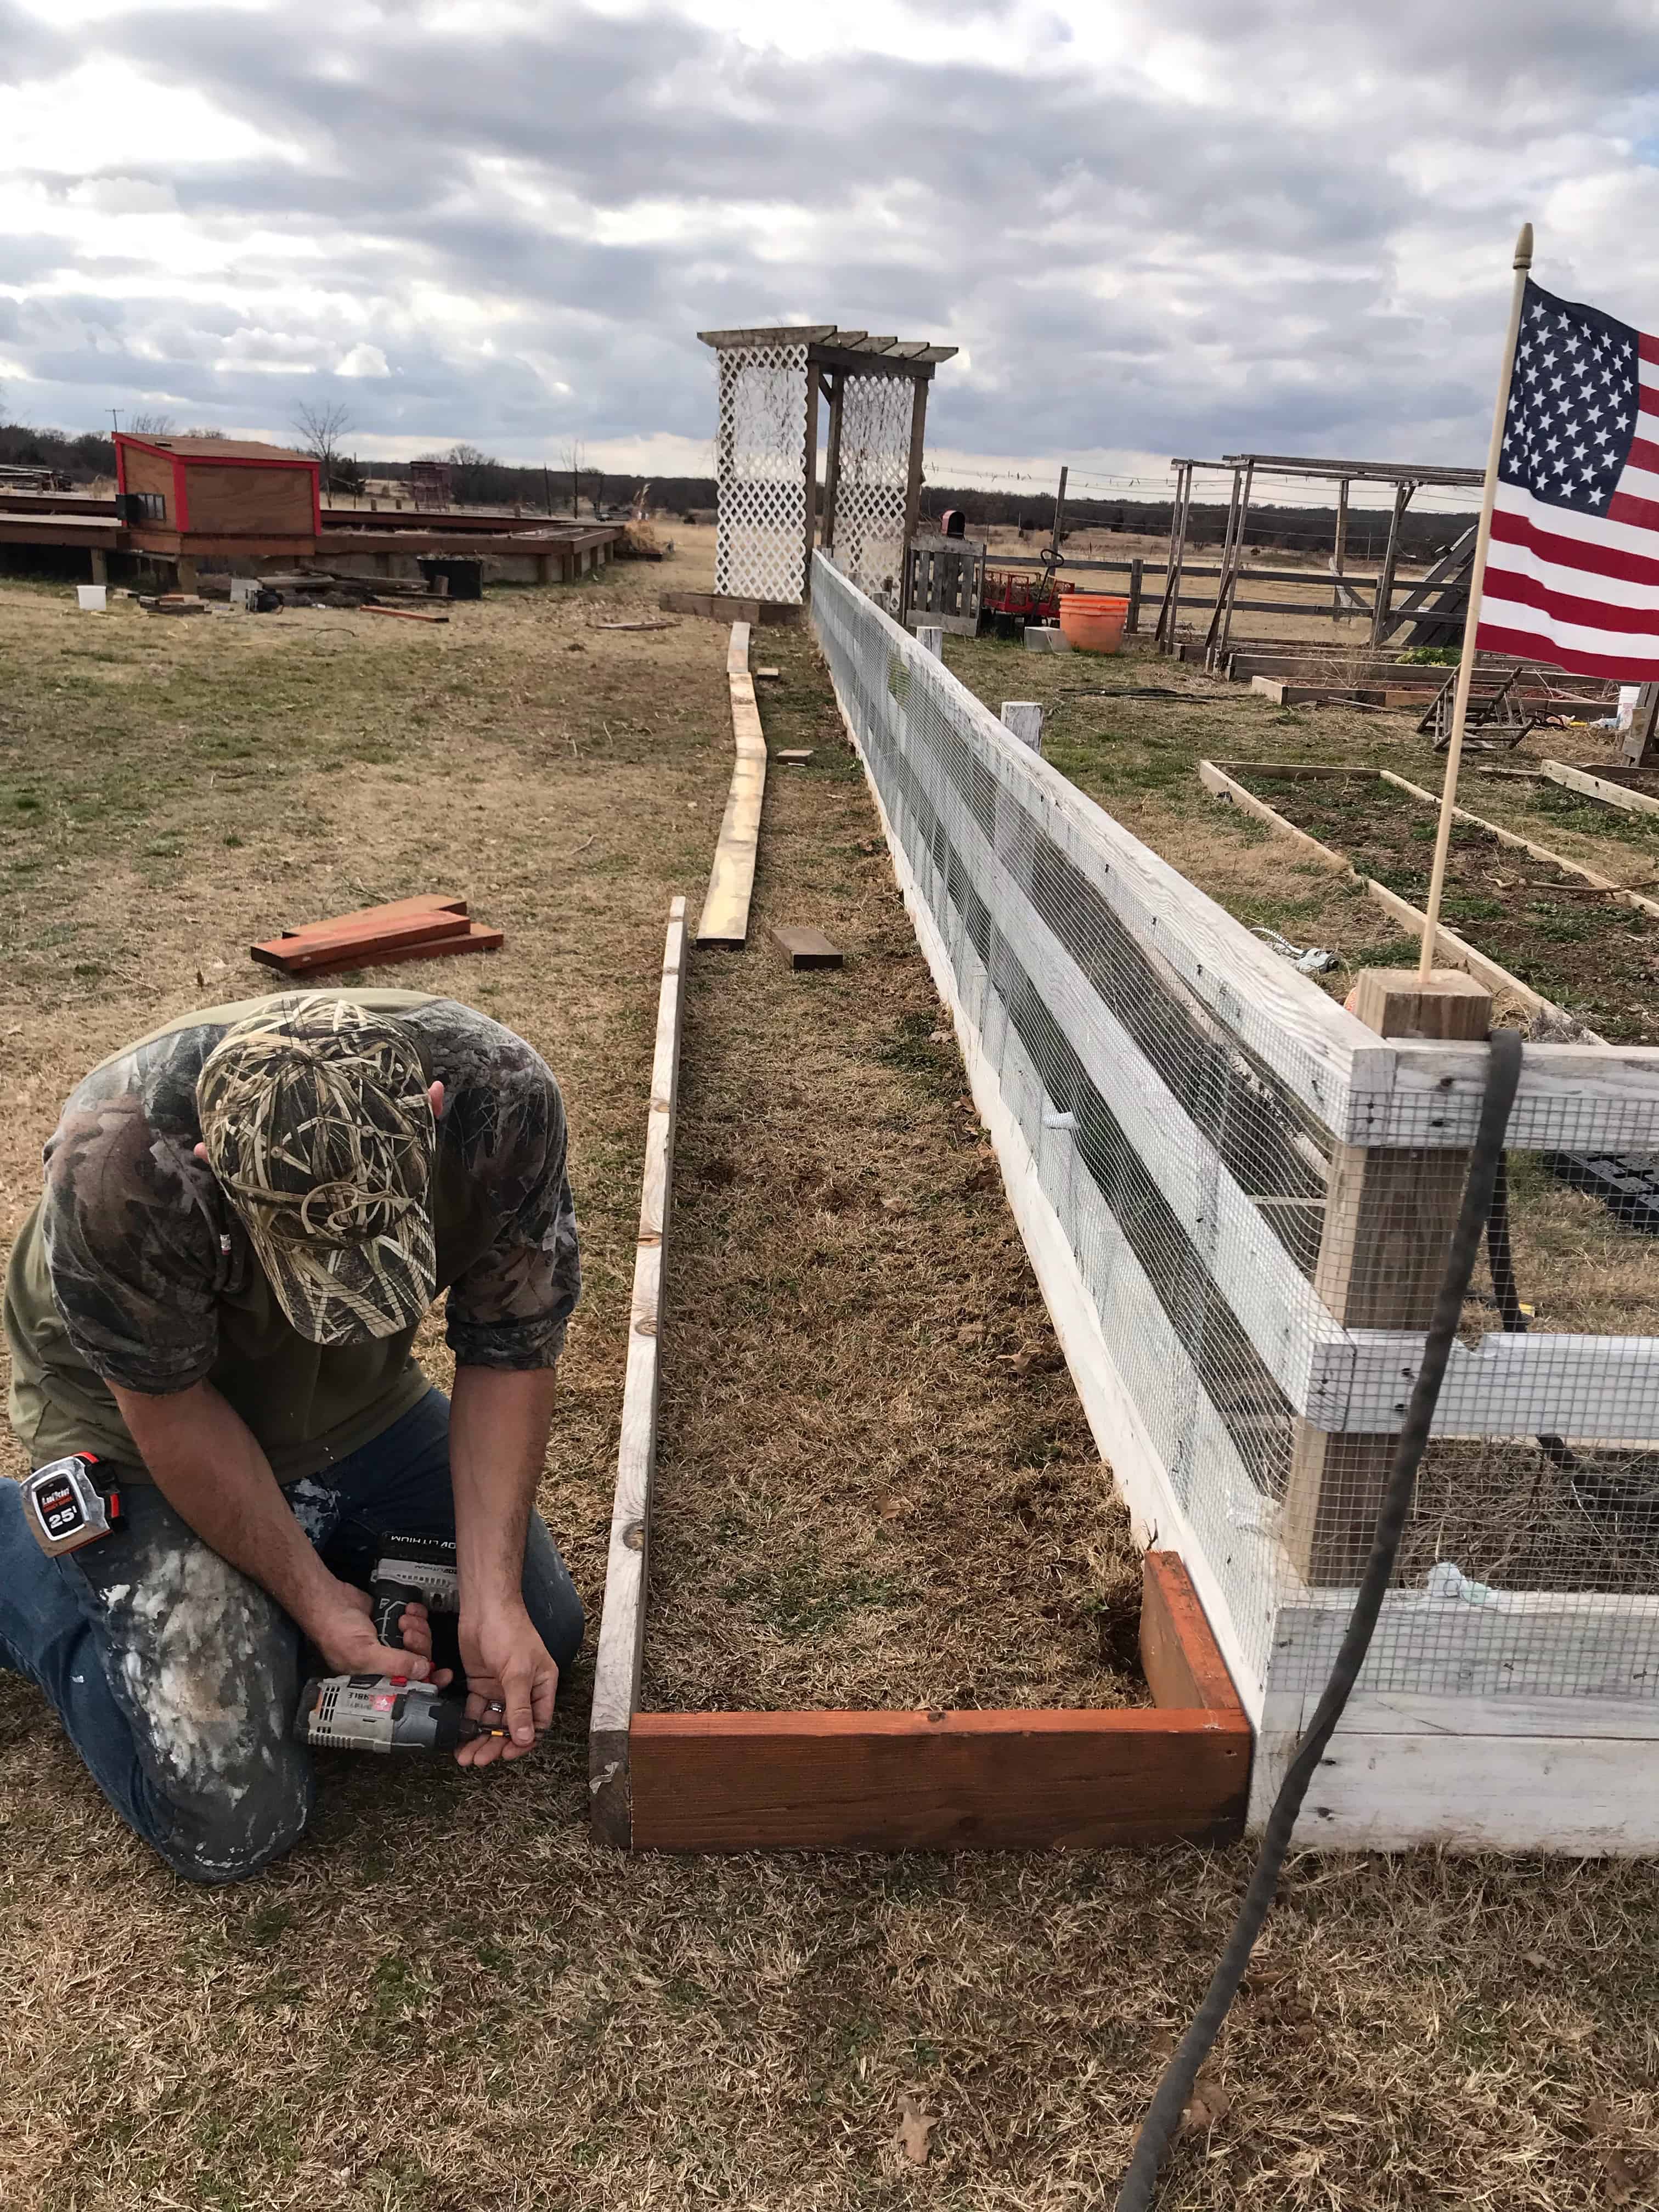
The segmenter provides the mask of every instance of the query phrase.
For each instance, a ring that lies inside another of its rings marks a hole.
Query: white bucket
[[[81,611],[106,611],[106,586],[102,584],[77,586],[78,607]]]

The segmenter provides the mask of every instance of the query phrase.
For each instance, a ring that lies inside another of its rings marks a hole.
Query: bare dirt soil
[[[106,1813],[33,1690],[0,1676],[1,2203],[21,2212],[613,2212],[938,2207],[954,2212],[1074,2212],[1108,2203],[1163,2057],[1197,1998],[1249,1869],[1246,1853],[623,1861],[587,1839],[582,1675],[544,1753],[507,1773],[333,1761],[313,1834],[264,1879],[222,1893],[182,1887]],[[591,1600],[609,1510],[659,955],[669,896],[701,891],[731,764],[722,631],[601,632],[598,621],[648,613],[659,588],[711,580],[679,530],[682,558],[565,592],[500,592],[439,631],[337,615],[191,621],[76,616],[64,591],[0,590],[0,819],[6,826],[1,1020],[13,1089],[0,1146],[0,1237],[23,1215],[60,1097],[94,1058],[190,1004],[261,987],[244,948],[283,922],[439,882],[508,930],[498,959],[376,972],[471,997],[535,1039],[566,1084],[587,1267],[543,1502]],[[1042,1632],[1081,1673],[1079,1488],[1062,1490],[1053,1534],[1042,1475],[1076,1465],[1061,1375],[1021,1376],[1020,1420],[1062,1453],[1021,1469],[992,1451],[998,1354],[1047,1340],[978,1157],[949,1052],[910,965],[870,813],[832,758],[820,781],[775,787],[763,838],[789,839],[787,878],[763,857],[762,898],[842,934],[858,961],[842,978],[787,978],[757,941],[742,984],[702,968],[690,1006],[681,1224],[697,1267],[675,1281],[673,1324],[703,1361],[672,1369],[665,1424],[664,1620],[693,1627],[724,1582],[760,1577],[728,1605],[785,1645],[803,1607],[775,1582],[780,1484],[814,1473],[822,1504],[909,1499],[923,1526],[870,1539],[908,1547],[900,1584],[965,1612],[928,1521],[953,1502],[927,1429],[929,1393],[964,1394],[933,1409],[992,1504],[1030,1480],[1006,1539],[1057,1610]],[[1299,1858],[1163,2200],[1175,2212],[1273,2205],[1309,2212],[1555,2212],[1644,2201],[1659,2162],[1659,1986],[1651,1871],[1640,1866]],[[704,1479],[756,1462],[756,1543],[692,1521]],[[904,1672],[917,1613],[843,1605],[830,1627]],[[1079,755],[1164,764],[1171,725],[1079,721]],[[806,1443],[775,1433],[787,1400],[742,1295],[781,1305]],[[909,1280],[912,1348],[878,1341],[897,1310],[878,1283],[857,1345],[858,1269],[881,1249]],[[690,1633],[660,1661],[687,1695],[749,1678],[735,1641],[699,1660]],[[786,653],[770,727],[820,741],[822,703]],[[1181,834],[1204,832],[1271,896],[1260,847],[1193,805]],[[837,989],[863,1025],[845,1063],[813,1031]],[[806,1613],[869,1567],[824,1544]],[[930,2121],[925,2167],[898,2141],[905,2101]],[[784,1304],[783,1220],[794,1223],[799,1286]],[[1139,786],[1137,823],[1169,802],[1174,777]],[[868,1185],[914,1210],[830,1202]],[[720,1392],[715,1358],[734,1360],[742,1390]]]

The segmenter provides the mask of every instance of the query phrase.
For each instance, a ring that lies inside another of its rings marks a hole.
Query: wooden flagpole
[[[1512,301],[1492,429],[1477,542],[1470,580],[1468,605],[1453,709],[1440,813],[1418,972],[1419,984],[1427,984],[1432,971],[1468,699],[1476,652],[1476,640],[1501,452],[1526,282],[1533,255],[1533,228],[1529,222],[1522,226],[1515,249]]]

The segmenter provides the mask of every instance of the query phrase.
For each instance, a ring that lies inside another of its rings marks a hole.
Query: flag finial
[[[1527,222],[1522,226],[1516,242],[1513,265],[1516,270],[1529,270],[1532,263],[1534,246],[1533,225]]]

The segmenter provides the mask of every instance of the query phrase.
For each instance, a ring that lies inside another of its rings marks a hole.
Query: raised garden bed
[[[1500,984],[1515,979],[1612,1043],[1659,1042],[1659,1017],[1654,1004],[1659,915],[1595,889],[1586,872],[1477,820],[1462,818],[1454,824],[1442,914],[1450,930],[1502,971]],[[1224,798],[1226,783],[1260,802],[1286,827],[1419,915],[1428,890],[1437,827],[1432,795],[1415,793],[1383,770],[1266,763],[1205,764],[1206,785]]]
[[[687,952],[685,907],[678,901],[665,951],[618,1470],[589,1742],[592,1817],[599,1833],[631,1849],[1048,1847],[1226,1838],[1243,1825],[1251,1733],[1179,1559],[1139,1557],[1048,1324],[911,927],[894,889],[861,775],[814,720],[826,685],[803,643],[785,635],[776,647],[785,676],[766,701],[769,738],[815,735],[813,764],[769,789],[748,951]],[[796,975],[769,941],[775,921],[822,921],[846,949],[846,975]],[[731,1406],[742,1407],[743,1445],[732,1449]]]

